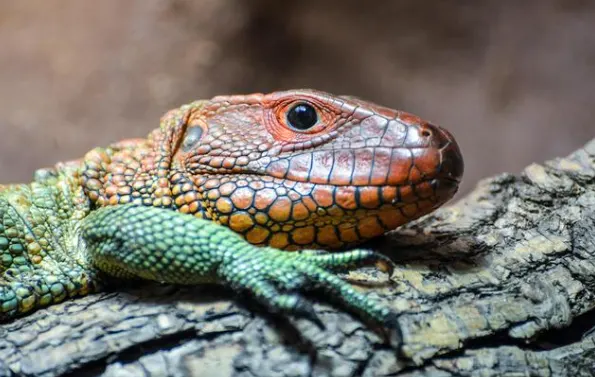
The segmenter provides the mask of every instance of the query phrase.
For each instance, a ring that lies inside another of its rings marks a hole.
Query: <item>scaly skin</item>
[[[161,125],[145,139],[127,140],[89,152],[84,158],[38,171],[32,184],[0,186],[0,319],[8,319],[65,299],[94,292],[121,279],[139,278],[179,284],[221,283],[236,291],[246,291],[271,311],[305,316],[317,322],[310,305],[300,294],[314,288],[330,293],[337,301],[366,318],[387,324],[391,319],[390,311],[357,291],[332,273],[372,264],[390,273],[393,266],[388,258],[364,249],[331,253],[313,250],[344,248],[379,235],[435,209],[454,195],[464,168],[457,144],[449,133],[408,113],[396,111],[351,97],[341,97],[310,90],[297,90],[264,95],[230,96],[195,102],[169,112],[162,118]],[[316,113],[315,124],[300,130],[288,116],[296,104],[308,104]],[[306,249],[300,252],[280,251]]]

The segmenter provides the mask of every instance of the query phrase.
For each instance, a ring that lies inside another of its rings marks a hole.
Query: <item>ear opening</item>
[[[198,101],[182,106],[180,108],[168,111],[161,119],[160,126],[160,131],[155,139],[156,151],[157,158],[155,162],[155,173],[156,177],[154,191],[154,206],[159,207],[170,207],[173,203],[171,188],[171,183],[169,180],[169,176],[172,166],[173,157],[180,147],[181,147],[190,117],[199,109],[203,106],[204,101]]]

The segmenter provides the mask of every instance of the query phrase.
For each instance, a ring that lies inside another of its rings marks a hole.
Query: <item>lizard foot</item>
[[[323,327],[310,302],[301,294],[311,291],[322,291],[332,301],[387,330],[396,326],[395,313],[385,306],[358,290],[335,274],[339,271],[345,272],[361,266],[373,265],[390,274],[393,269],[393,262],[385,256],[371,251],[359,249],[336,253],[329,253],[311,250],[300,252],[291,252],[270,248],[258,247],[246,242],[230,229],[201,219],[164,209],[131,205],[123,205],[98,209],[84,219],[80,236],[85,240],[91,262],[106,274],[122,278],[136,277],[169,283],[189,285],[210,282],[217,282],[237,292],[247,292],[257,301],[273,313],[282,313],[306,318]]]
[[[219,267],[218,274],[221,279],[234,290],[248,292],[261,304],[273,313],[282,313],[307,318],[323,329],[324,326],[314,311],[310,302],[300,294],[309,291],[320,291],[326,293],[331,300],[356,313],[366,320],[370,320],[383,327],[392,327],[397,326],[394,312],[357,290],[348,283],[332,273],[336,271],[348,271],[364,265],[375,265],[385,272],[392,274],[393,262],[387,257],[371,251],[359,249],[345,252],[333,253],[306,250],[302,252],[289,252],[272,249],[256,248],[250,245],[248,250],[228,254],[226,260]]]

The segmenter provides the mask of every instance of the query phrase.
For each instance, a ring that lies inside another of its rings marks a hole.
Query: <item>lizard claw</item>
[[[332,253],[315,250],[306,250],[301,253],[303,258],[319,266],[331,271],[343,271],[365,266],[374,266],[382,272],[386,273],[391,278],[395,268],[394,262],[388,256],[370,250],[362,249],[356,249],[354,250],[336,253]]]
[[[307,300],[301,297],[301,293],[309,291],[321,291],[327,294],[331,300],[355,312],[366,320],[370,320],[383,326],[391,326],[392,311],[355,289],[348,283],[331,272],[350,270],[365,265],[377,265],[382,270],[391,274],[393,269],[393,264],[388,257],[368,250],[357,250],[335,253],[321,253],[317,252],[291,253],[274,249],[264,249],[251,246],[239,252],[227,254],[217,273],[219,278],[238,291],[247,291],[258,301],[272,312],[281,312],[306,318],[317,324],[320,328],[324,326]]]
[[[311,303],[302,297],[298,295],[287,295],[287,299],[291,300],[293,301],[292,310],[292,314],[296,316],[305,318],[315,324],[320,330],[324,330],[325,326],[315,311]]]
[[[398,320],[399,316],[395,313],[390,313],[383,322],[383,328],[385,336],[385,341],[392,347],[396,349],[401,346],[402,340],[402,335],[400,326]]]

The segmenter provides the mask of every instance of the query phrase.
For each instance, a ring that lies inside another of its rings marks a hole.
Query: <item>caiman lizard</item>
[[[302,294],[312,289],[322,291],[347,309],[381,324],[389,324],[392,311],[360,292],[334,274],[371,264],[391,273],[393,264],[387,257],[369,250],[345,248],[382,234],[434,210],[455,194],[464,169],[460,149],[450,133],[413,115],[354,98],[309,90],[293,90],[266,94],[222,96],[191,103],[165,113],[158,128],[143,139],[130,139],[92,150],[81,159],[38,170],[31,184],[0,185],[0,320],[8,320],[65,299],[95,292],[124,279],[144,279],[177,284],[219,283],[236,292],[248,293],[271,312],[302,316],[317,321],[310,303]],[[344,251],[328,252],[320,251],[340,248]]]

